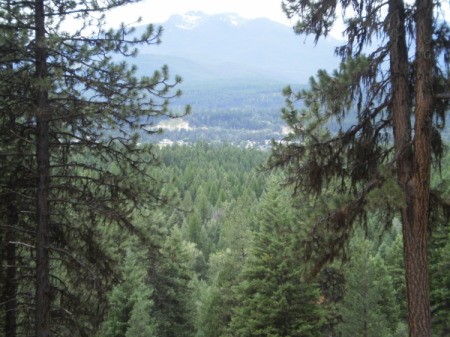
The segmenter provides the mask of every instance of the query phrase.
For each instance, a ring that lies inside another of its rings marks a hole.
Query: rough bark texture
[[[37,167],[37,214],[36,237],[36,292],[35,296],[36,318],[36,337],[50,337],[49,318],[50,307],[49,300],[49,253],[48,249],[49,243],[49,179],[50,175],[49,160],[49,131],[48,90],[45,86],[45,81],[47,78],[47,60],[45,42],[45,25],[44,0],[35,0],[35,22],[36,26],[35,30],[36,48],[35,54],[36,58],[36,79],[37,83],[36,98],[36,118],[37,126],[36,145]]]
[[[432,47],[433,7],[433,0],[417,0],[417,32],[415,100],[414,157],[413,167],[414,171],[413,181],[414,187],[414,195],[413,221],[404,233],[405,257],[409,323],[410,336],[431,336],[431,323],[428,266],[428,238],[430,182],[432,117],[433,109],[433,67],[434,60]]]
[[[431,152],[431,121],[433,101],[432,92],[432,77],[433,61],[431,45],[432,23],[432,0],[418,0],[417,53],[416,104],[414,132],[414,141],[411,140],[411,121],[408,83],[407,54],[403,0],[390,0],[390,34],[391,48],[390,52],[393,92],[392,107],[398,181],[403,190],[404,198],[404,205],[401,210],[404,244],[404,254],[406,273],[406,281],[408,304],[408,311],[409,337],[424,337],[431,336],[431,326],[428,275],[428,239],[427,235],[429,215],[430,174]]]
[[[405,28],[404,5],[402,0],[390,0],[390,33],[391,49],[390,53],[393,91],[392,108],[398,181],[404,191],[404,205],[401,211],[403,230],[408,306],[409,337],[424,337],[431,336],[431,327],[428,275],[428,258],[427,234],[429,210],[431,143],[430,138],[431,134],[432,94],[431,90],[433,62],[430,42],[432,29],[432,0],[418,0],[419,10],[418,21],[416,99],[414,141],[411,140],[411,123],[408,81],[408,65]],[[428,10],[429,17],[425,17]]]

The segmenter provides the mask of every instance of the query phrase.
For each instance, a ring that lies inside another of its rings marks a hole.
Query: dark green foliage
[[[136,239],[123,243],[126,253],[122,280],[113,290],[109,298],[109,312],[99,337],[164,336],[193,336],[193,329],[192,304],[195,257],[199,254],[194,245],[182,240],[179,230],[175,229],[168,231],[163,215],[160,213],[140,220],[142,225],[156,244],[148,247],[140,246]]]
[[[321,329],[322,333],[327,336],[333,336],[338,335],[338,329],[339,325],[342,321],[342,315],[339,309],[339,305],[344,296],[346,284],[345,275],[341,268],[329,266],[322,270],[318,276],[317,281],[320,291],[320,297],[319,301],[325,312],[324,322]]]
[[[237,304],[236,291],[236,286],[240,283],[241,279],[240,275],[243,267],[249,255],[249,251],[253,236],[252,230],[255,226],[253,222],[254,215],[252,211],[256,206],[257,201],[255,197],[247,197],[243,196],[227,207],[223,211],[223,219],[220,228],[219,240],[217,245],[218,251],[210,256],[208,267],[208,285],[203,287],[199,306],[197,324],[198,336],[207,337],[212,337],[225,335],[232,317],[232,309]]]
[[[280,167],[286,170],[288,183],[294,186],[296,192],[317,196],[327,192],[336,197],[336,205],[311,225],[310,238],[305,250],[305,257],[314,263],[313,274],[317,273],[325,264],[336,258],[346,258],[346,249],[355,225],[366,225],[372,211],[367,203],[373,200],[373,193],[380,195],[386,182],[390,183],[394,178],[400,200],[390,204],[390,198],[380,199],[377,206],[384,216],[381,226],[389,227],[395,215],[401,220],[402,226],[408,305],[408,324],[410,336],[418,337],[431,336],[431,323],[428,266],[428,232],[430,225],[429,214],[440,207],[447,208],[448,203],[440,198],[442,191],[430,191],[431,162],[440,163],[444,149],[440,135],[449,106],[448,93],[448,62],[442,62],[449,54],[449,39],[447,22],[439,22],[438,6],[442,3],[438,0],[419,0],[412,4],[399,0],[328,1],[284,0],[283,8],[288,17],[298,19],[294,29],[299,34],[313,34],[316,40],[327,36],[339,15],[344,23],[343,36],[346,42],[335,51],[342,61],[338,69],[331,74],[321,70],[310,81],[310,89],[294,92],[288,87],[285,91],[287,105],[282,114],[291,132],[283,142],[274,142],[273,152],[268,164],[271,168]],[[336,132],[329,132],[328,127],[334,121],[342,127]],[[343,122],[353,115],[354,124]],[[440,86],[447,82],[447,88]]]
[[[154,304],[154,308],[151,313],[151,317],[157,322],[156,327],[156,336],[169,337],[190,337],[194,335],[193,319],[192,315],[191,298],[193,290],[191,287],[191,282],[194,272],[195,254],[195,248],[182,241],[180,233],[176,231],[167,238],[161,250],[161,257],[149,261],[147,281],[154,289],[152,296],[152,300]]]
[[[230,336],[320,336],[320,329],[323,322],[323,312],[319,304],[319,289],[303,280],[303,267],[296,257],[295,250],[298,228],[296,228],[294,210],[290,208],[289,197],[286,192],[277,192],[277,182],[272,182],[260,205],[256,218],[259,229],[255,235],[254,243],[250,252],[250,256],[244,268],[241,282],[237,290],[238,305],[234,308],[229,330]]]
[[[52,328],[61,335],[74,336],[92,334],[100,325],[106,306],[106,294],[117,279],[116,258],[106,247],[108,243],[102,236],[107,228],[119,228],[145,238],[133,224],[132,210],[145,208],[152,209],[161,202],[158,183],[144,185],[142,181],[153,181],[148,168],[155,164],[151,146],[139,146],[137,132],[150,129],[159,115],[171,115],[168,109],[169,100],[179,94],[171,90],[181,79],[171,80],[166,67],[143,78],[137,78],[133,67],[113,61],[114,55],[135,56],[137,45],[158,43],[162,30],[151,25],[141,37],[131,38],[132,29],[123,25],[116,30],[105,30],[102,12],[134,1],[111,1],[100,3],[88,1],[66,2],[38,0],[27,2],[9,0],[1,2],[0,104],[3,112],[0,118],[0,137],[1,173],[0,188],[2,216],[11,219],[1,224],[2,230],[8,228],[11,235],[7,238],[2,236],[2,256],[5,248],[15,246],[15,251],[8,250],[12,263],[6,274],[19,266],[26,266],[14,277],[10,275],[2,279],[2,288],[15,289],[17,305],[7,313],[14,313],[19,333],[47,336]],[[61,23],[69,16],[74,18],[71,32],[61,31]],[[10,209],[19,217],[7,216],[4,209]],[[36,313],[37,325],[29,311]],[[10,205],[3,204],[6,197],[11,201]],[[7,283],[13,279],[18,283],[12,285]]]

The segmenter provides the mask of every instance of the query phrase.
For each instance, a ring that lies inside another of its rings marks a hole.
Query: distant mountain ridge
[[[319,69],[332,70],[338,66],[338,59],[334,57],[334,50],[341,42],[330,38],[315,45],[313,39],[296,35],[292,28],[265,18],[255,19],[245,19],[231,13],[208,15],[201,12],[190,12],[183,15],[174,15],[161,24],[164,30],[161,44],[142,47],[138,57],[133,60],[141,73],[148,75],[166,63],[169,67],[170,74],[183,76],[183,82],[179,87],[183,92],[182,97],[172,101],[171,108],[177,111],[187,104],[192,105],[192,113],[181,120],[163,121],[158,125],[166,130],[161,136],[152,135],[152,140],[169,142],[174,141],[193,142],[197,141],[216,142],[227,142],[237,144],[259,144],[266,147],[269,138],[281,139],[285,126],[280,117],[280,112],[285,103],[281,91],[286,85],[291,84],[296,88],[308,83],[309,77],[315,75]],[[144,27],[137,27],[137,34],[141,33]]]
[[[321,41],[315,46],[312,39],[296,35],[291,28],[265,18],[255,19],[245,19],[231,13],[208,15],[201,12],[190,12],[183,15],[174,15],[165,22],[161,23],[164,29],[161,45],[142,47],[135,63],[142,69],[168,64],[172,73],[181,75],[184,79],[186,84],[212,80],[222,80],[238,78],[247,78],[286,83],[306,83],[309,77],[315,74],[319,68],[331,69],[336,68],[338,62],[334,55],[334,49],[339,45],[339,41],[332,39]]]
[[[204,13],[200,11],[192,11],[186,13],[182,15],[179,14],[171,16],[168,21],[165,22],[164,25],[174,25],[178,28],[187,30],[194,29],[209,20],[216,21],[218,20],[233,26],[238,26],[247,21],[249,21],[233,13],[224,13],[222,14],[209,16]]]

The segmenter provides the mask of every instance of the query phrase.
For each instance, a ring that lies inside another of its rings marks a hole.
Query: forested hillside
[[[134,214],[135,219],[151,238],[153,246],[141,247],[131,240],[120,240],[113,246],[123,261],[123,280],[110,294],[111,307],[99,337],[128,336],[338,336],[407,336],[407,330],[401,230],[397,220],[391,229],[377,216],[370,217],[367,231],[355,230],[350,241],[350,259],[347,264],[335,263],[324,269],[314,281],[305,279],[307,264],[301,257],[303,237],[310,229],[312,221],[322,211],[316,207],[322,203],[312,199],[292,199],[292,194],[281,185],[281,173],[272,173],[260,169],[267,159],[268,153],[249,149],[245,150],[230,146],[214,146],[201,143],[191,147],[179,146],[163,148],[159,153],[161,164],[154,172],[155,177],[167,182],[163,189],[166,196],[173,196],[172,204],[153,214]],[[434,231],[431,252],[433,326],[436,336],[448,336],[450,318],[448,306],[450,271],[442,266],[450,264],[449,228],[447,222],[439,222]],[[445,169],[444,178],[449,177],[450,172]]]

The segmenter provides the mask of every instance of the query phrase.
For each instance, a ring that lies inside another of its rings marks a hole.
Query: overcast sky
[[[108,22],[112,25],[116,25],[121,22],[133,22],[137,17],[141,16],[144,23],[161,23],[167,20],[171,15],[178,14],[183,14],[189,11],[202,11],[207,14],[228,13],[236,13],[245,18],[254,18],[265,17],[288,25],[289,23],[281,9],[281,0],[145,0],[139,3],[125,6],[108,15]]]
[[[171,15],[178,14],[183,14],[189,11],[201,11],[207,14],[228,13],[235,13],[244,18],[250,19],[264,17],[291,26],[293,25],[286,17],[281,8],[281,0],[144,0],[139,3],[125,6],[111,12],[107,16],[108,25],[117,27],[121,22],[130,23],[135,22],[138,17],[142,17],[142,24],[155,23],[164,23]],[[445,20],[450,22],[450,1],[444,0],[442,5],[445,10]],[[332,30],[331,35],[337,38],[341,38],[342,24],[339,24]],[[414,0],[405,0],[409,2]]]

